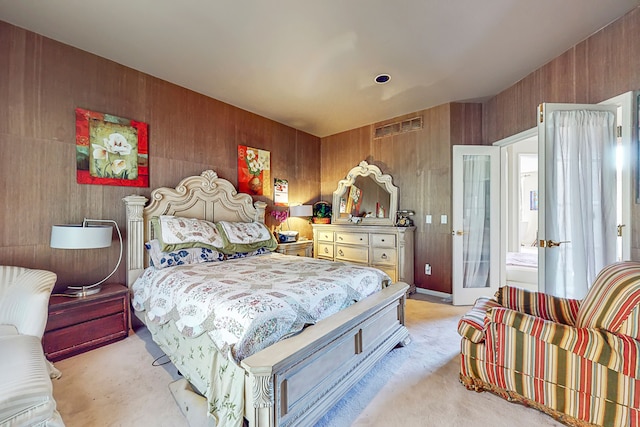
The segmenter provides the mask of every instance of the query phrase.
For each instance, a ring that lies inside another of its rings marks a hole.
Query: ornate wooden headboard
[[[249,194],[238,193],[234,186],[228,181],[218,177],[217,173],[212,170],[206,170],[198,176],[191,176],[184,179],[174,188],[163,187],[153,190],[150,195],[151,201],[145,208],[148,198],[138,195],[133,195],[123,198],[126,207],[127,229],[127,254],[126,258],[127,272],[127,286],[131,286],[144,270],[148,263],[148,258],[143,244],[153,238],[150,223],[152,217],[162,215],[170,215],[202,219],[214,222],[223,220],[248,222],[257,221],[264,223],[266,203],[258,201],[254,203],[252,198]]]

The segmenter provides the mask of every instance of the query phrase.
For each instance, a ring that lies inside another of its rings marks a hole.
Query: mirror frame
[[[390,197],[390,205],[388,211],[388,217],[383,218],[373,217],[361,219],[357,224],[370,225],[386,225],[395,226],[398,207],[398,188],[393,184],[391,175],[383,174],[379,167],[369,164],[363,160],[355,167],[350,170],[345,179],[340,180],[337,188],[333,194],[332,217],[332,223],[337,224],[350,224],[355,222],[348,218],[341,218],[339,210],[340,208],[340,199],[345,193],[347,188],[354,184],[357,177],[370,177],[388,192]]]

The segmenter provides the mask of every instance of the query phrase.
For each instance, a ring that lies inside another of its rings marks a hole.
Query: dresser
[[[313,253],[315,258],[339,261],[345,261],[375,267],[387,273],[391,278],[393,282],[401,281],[410,285],[410,292],[415,291],[414,276],[414,237],[415,227],[402,227],[379,225],[313,224]]]

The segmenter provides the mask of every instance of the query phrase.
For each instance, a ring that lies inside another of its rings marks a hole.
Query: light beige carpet
[[[417,295],[408,300],[406,322],[413,341],[408,347],[395,349],[379,363],[376,369],[362,380],[318,425],[328,427],[367,426],[386,427],[427,426],[462,427],[475,426],[509,427],[516,425],[523,427],[559,426],[553,419],[535,410],[505,401],[489,393],[478,393],[466,390],[458,381],[459,336],[456,331],[457,321],[470,307],[455,307],[436,299]],[[62,378],[54,381],[54,394],[62,417],[68,427],[105,426],[165,426],[186,427],[187,423],[169,391],[168,384],[179,377],[173,365],[152,366],[153,361],[162,354],[144,327],[125,340],[55,363],[56,367],[62,371]]]

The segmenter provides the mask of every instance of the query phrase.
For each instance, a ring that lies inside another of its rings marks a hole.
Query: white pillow
[[[224,247],[224,242],[215,224],[206,220],[163,215],[151,220],[154,228],[155,236],[160,242],[162,251],[170,251],[194,247],[205,247],[211,249],[218,249]]]
[[[266,225],[260,222],[237,222],[219,221],[217,225],[224,242],[223,252],[227,254],[231,254],[239,252],[248,252],[256,250],[260,248],[266,248],[270,250],[274,250],[278,244],[274,236],[266,226]]]

